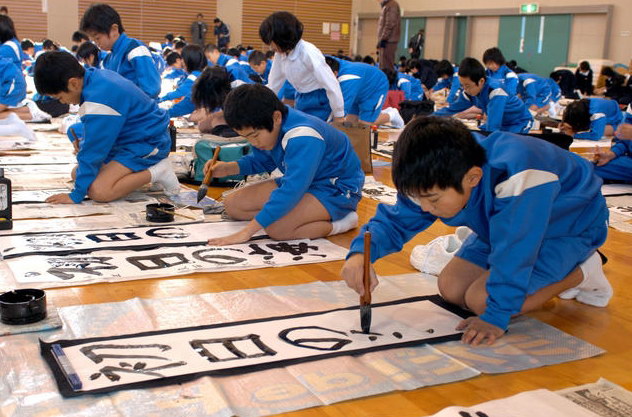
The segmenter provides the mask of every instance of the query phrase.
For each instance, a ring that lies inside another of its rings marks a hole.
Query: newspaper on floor
[[[628,417],[632,416],[632,392],[601,377],[597,382],[569,388],[557,391],[558,394],[585,408],[602,417]]]

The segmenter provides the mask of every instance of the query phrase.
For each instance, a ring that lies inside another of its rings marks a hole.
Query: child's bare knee
[[[271,239],[276,240],[290,240],[296,237],[292,235],[292,231],[288,231],[287,228],[283,227],[283,224],[279,225],[273,224],[264,229]]]
[[[88,197],[95,202],[99,202],[103,203],[108,202],[114,200],[112,193],[110,191],[103,189],[99,189],[99,187],[95,187],[91,186],[88,191]]]
[[[225,198],[224,202],[224,206],[226,214],[232,218],[238,220],[250,220],[244,211],[240,202],[240,197],[234,197],[234,193]]]
[[[486,293],[484,297],[477,291],[470,287],[466,292],[464,296],[465,305],[469,310],[478,315],[484,314],[486,307]]]

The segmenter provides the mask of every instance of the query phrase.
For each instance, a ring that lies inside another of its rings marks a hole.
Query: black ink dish
[[[46,296],[44,291],[39,289],[20,289],[8,292],[0,294],[0,318],[3,323],[11,325],[19,325],[33,323],[44,319],[47,313],[46,308]]]
[[[174,221],[175,208],[173,204],[159,203],[152,204],[148,204],[146,207],[146,220],[152,222],[165,223]]]

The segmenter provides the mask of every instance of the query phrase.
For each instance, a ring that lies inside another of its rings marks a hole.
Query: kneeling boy
[[[447,301],[469,309],[478,315],[462,321],[458,328],[464,330],[463,341],[476,345],[484,341],[490,344],[503,334],[513,316],[535,310],[556,295],[596,306],[606,306],[612,294],[612,289],[603,273],[600,258],[596,251],[606,240],[608,211],[600,191],[601,181],[594,173],[591,164],[580,157],[539,139],[503,132],[492,133],[486,138],[477,133],[471,133],[459,121],[434,117],[415,119],[405,128],[396,144],[393,161],[393,180],[399,193],[397,203],[392,206],[380,204],[375,217],[362,228],[362,232],[351,244],[349,257],[341,273],[350,287],[363,295],[363,232],[369,230],[372,234],[371,261],[400,250],[407,241],[439,219],[451,226],[467,226],[474,231],[440,275],[438,280],[439,292]],[[378,284],[373,271],[370,291]]]
[[[250,220],[249,224],[239,232],[226,237],[209,240],[209,244],[218,245],[242,243],[248,240],[263,227],[272,239],[282,240],[301,238],[316,238],[344,232],[357,226],[356,208],[361,196],[364,177],[359,160],[347,136],[319,119],[283,105],[274,92],[261,84],[241,85],[229,93],[224,103],[224,116],[228,125],[253,145],[252,153],[234,162],[217,162],[212,168],[213,177],[222,177],[230,175],[247,175],[272,171],[277,168],[283,173],[282,177],[247,186],[229,195],[225,201],[226,212],[232,217],[239,220]],[[204,170],[210,168],[208,162]]]
[[[169,119],[166,112],[133,83],[112,71],[93,68],[84,69],[71,54],[64,52],[48,52],[39,57],[35,65],[35,85],[40,94],[51,96],[66,104],[81,104],[79,112],[86,136],[80,144],[76,143],[78,164],[74,173],[75,183],[73,191],[69,194],[57,194],[46,199],[50,203],[80,203],[86,195],[95,201],[106,202],[123,197],[150,181],[160,183],[168,194],[179,193],[179,183],[167,159],[171,144],[168,128]]]

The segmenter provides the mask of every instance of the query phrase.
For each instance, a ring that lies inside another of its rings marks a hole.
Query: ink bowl
[[[155,203],[146,205],[146,220],[152,222],[165,223],[174,221],[175,208],[174,205],[165,203]]]
[[[17,325],[33,323],[45,319],[47,314],[46,305],[46,295],[44,291],[39,289],[19,289],[7,292],[0,295],[0,319],[3,323],[11,325]]]

